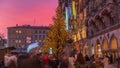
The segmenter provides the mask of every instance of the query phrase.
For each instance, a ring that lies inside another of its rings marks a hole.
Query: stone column
[[[117,31],[119,31],[118,34],[119,32],[117,39],[118,37],[118,54],[120,58],[120,29]]]
[[[88,45],[88,56],[92,56],[92,49],[91,40],[89,39],[87,43]]]
[[[118,8],[119,20],[119,24],[120,22],[120,12],[119,14],[120,10],[120,0],[118,2]]]

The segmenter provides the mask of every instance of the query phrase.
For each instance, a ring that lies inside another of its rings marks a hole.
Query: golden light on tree
[[[65,21],[63,17],[62,12],[60,7],[58,7],[56,12],[56,16],[53,18],[54,24],[52,25],[50,25],[50,30],[48,31],[48,35],[46,39],[45,40],[45,47],[44,51],[47,52],[49,52],[49,49],[52,48],[53,49],[53,53],[57,55],[61,53],[63,48],[67,42],[68,35],[66,34],[68,34],[65,28]]]

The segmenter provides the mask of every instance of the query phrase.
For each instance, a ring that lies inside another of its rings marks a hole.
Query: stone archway
[[[96,51],[96,55],[101,56],[102,54],[101,46],[99,41],[98,39],[95,47],[96,47],[95,51],[96,49],[95,53]]]
[[[115,50],[119,49],[118,48],[118,41],[117,40],[113,35],[110,40],[110,49]]]
[[[117,38],[113,35],[110,40],[110,54],[111,52],[110,56],[112,56],[112,61],[113,63],[116,62],[116,61],[118,57],[118,42]]]
[[[91,50],[92,55],[95,55],[95,49],[94,45],[92,45]]]
[[[108,50],[109,50],[108,46],[108,42],[106,38],[104,38],[102,42],[102,53],[108,55]]]

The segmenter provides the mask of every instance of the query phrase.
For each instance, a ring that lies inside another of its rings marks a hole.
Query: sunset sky
[[[22,25],[26,24],[35,25],[41,25],[45,26],[53,23],[52,21],[52,17],[55,16],[55,10],[57,6],[57,0],[0,0],[0,33],[4,33],[6,37],[7,33],[7,27],[14,26],[17,24]],[[34,20],[36,20],[36,23],[34,23]]]

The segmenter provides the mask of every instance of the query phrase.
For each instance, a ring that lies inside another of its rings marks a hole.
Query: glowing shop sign
[[[38,44],[40,43],[36,42],[34,43],[33,43],[29,45],[28,44],[27,53],[28,53],[34,48],[38,47],[40,45]]]
[[[72,1],[72,10],[74,18],[75,20],[76,18],[76,12],[75,1]]]
[[[65,10],[66,8],[66,27],[67,31],[69,29],[68,26],[69,28],[68,21],[69,17],[68,16],[68,8],[66,6]]]
[[[71,4],[68,4],[68,10],[69,18],[72,19],[72,8]]]
[[[52,48],[50,48],[49,53],[49,54],[53,54],[53,52]]]

